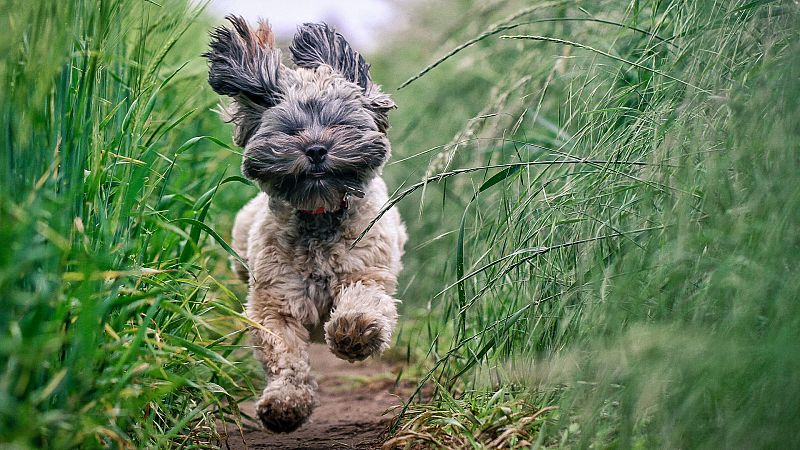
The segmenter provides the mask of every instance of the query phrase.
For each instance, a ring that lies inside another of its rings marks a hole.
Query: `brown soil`
[[[234,450],[245,449],[371,449],[380,448],[384,440],[388,426],[409,392],[408,385],[403,390],[394,385],[399,367],[385,361],[372,359],[357,363],[349,363],[335,357],[325,345],[313,344],[310,349],[311,364],[319,385],[319,397],[320,403],[308,421],[295,432],[286,434],[277,434],[266,431],[253,421],[245,419],[241,432],[234,423],[227,423],[224,430],[227,437],[221,443],[221,448]],[[248,416],[255,417],[254,401],[240,404],[241,411]]]

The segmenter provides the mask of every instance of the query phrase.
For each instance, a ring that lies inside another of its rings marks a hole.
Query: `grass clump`
[[[398,185],[408,180],[397,194],[417,246],[408,251],[407,311],[420,319],[403,335],[428,336],[408,350],[428,360],[426,378],[439,387],[432,406],[412,406],[395,439],[399,446],[443,446],[461,432],[471,447],[516,447],[519,443],[494,441],[498,437],[439,421],[459,415],[467,401],[512,388],[530,409],[518,417],[537,417],[523,425],[526,442],[555,447],[787,448],[797,446],[799,388],[790,382],[800,363],[792,344],[798,340],[798,231],[800,112],[794,99],[800,94],[798,5],[783,1],[649,2],[608,1],[596,2],[468,4],[459,17],[473,18],[457,30],[458,19],[430,8],[424,14],[440,21],[432,39],[442,43],[434,55],[400,45],[390,55],[406,55],[418,67],[383,83],[398,85],[411,80],[399,93],[394,152],[405,171],[393,169]],[[412,75],[427,64],[434,66],[417,78]],[[414,187],[415,177],[428,180]]]
[[[199,25],[199,10],[179,1],[155,2],[94,1],[28,2],[11,0],[3,4],[0,77],[5,87],[0,92],[0,149],[3,161],[0,178],[0,288],[3,306],[0,310],[0,446],[6,448],[178,447],[214,446],[213,424],[222,411],[237,412],[227,402],[251,392],[248,367],[228,358],[243,342],[244,319],[236,296],[216,277],[224,263],[224,244],[210,226],[215,202],[238,177],[238,158],[219,137],[230,134],[210,110],[218,100],[204,85],[207,70],[198,56],[205,42],[184,36],[204,34],[206,27]]]
[[[529,396],[522,391],[507,392],[503,387],[494,392],[469,391],[456,398],[443,391],[436,403],[420,403],[412,405],[407,413],[410,418],[399,427],[394,436],[385,443],[384,448],[393,448],[422,445],[444,448],[470,448],[486,446],[493,448],[525,448],[542,444],[545,435],[537,423],[542,417],[556,408],[552,406],[537,409],[535,405],[529,402]]]

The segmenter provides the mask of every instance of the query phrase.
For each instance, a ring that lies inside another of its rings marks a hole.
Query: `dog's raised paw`
[[[363,360],[372,355],[379,354],[389,346],[389,336],[388,327],[380,317],[366,313],[352,313],[333,317],[325,326],[326,341],[332,352],[338,357],[352,362]]]
[[[279,433],[286,433],[294,431],[302,425],[311,415],[314,405],[313,393],[306,392],[302,389],[266,389],[256,405],[256,411],[259,418],[264,427],[271,431]]]

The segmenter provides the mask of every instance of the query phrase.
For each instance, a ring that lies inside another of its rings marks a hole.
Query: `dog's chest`
[[[324,321],[333,303],[333,286],[337,284],[337,280],[336,271],[331,260],[331,250],[328,245],[319,245],[317,246],[311,246],[303,249],[300,256],[297,261],[299,270],[304,280],[305,296],[313,303],[317,310],[320,321]]]
[[[313,305],[317,313],[317,318],[311,318],[311,322],[324,322],[327,318],[333,305],[334,291],[338,285],[338,275],[341,271],[336,256],[342,246],[340,226],[342,217],[319,217],[314,221],[301,223],[300,231],[294,243],[295,253],[295,267],[302,277],[306,297]]]

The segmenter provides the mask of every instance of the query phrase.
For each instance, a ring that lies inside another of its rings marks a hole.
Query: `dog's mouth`
[[[334,210],[340,207],[342,199],[348,197],[364,197],[364,190],[365,184],[370,178],[369,173],[344,171],[329,167],[308,167],[296,174],[288,174],[276,175],[273,179],[262,180],[262,189],[271,195],[283,199],[296,208],[302,210],[314,211],[323,206],[327,210]]]
[[[309,178],[316,179],[322,178],[327,176],[331,174],[330,168],[325,164],[312,164],[307,167],[305,171],[305,176]]]

